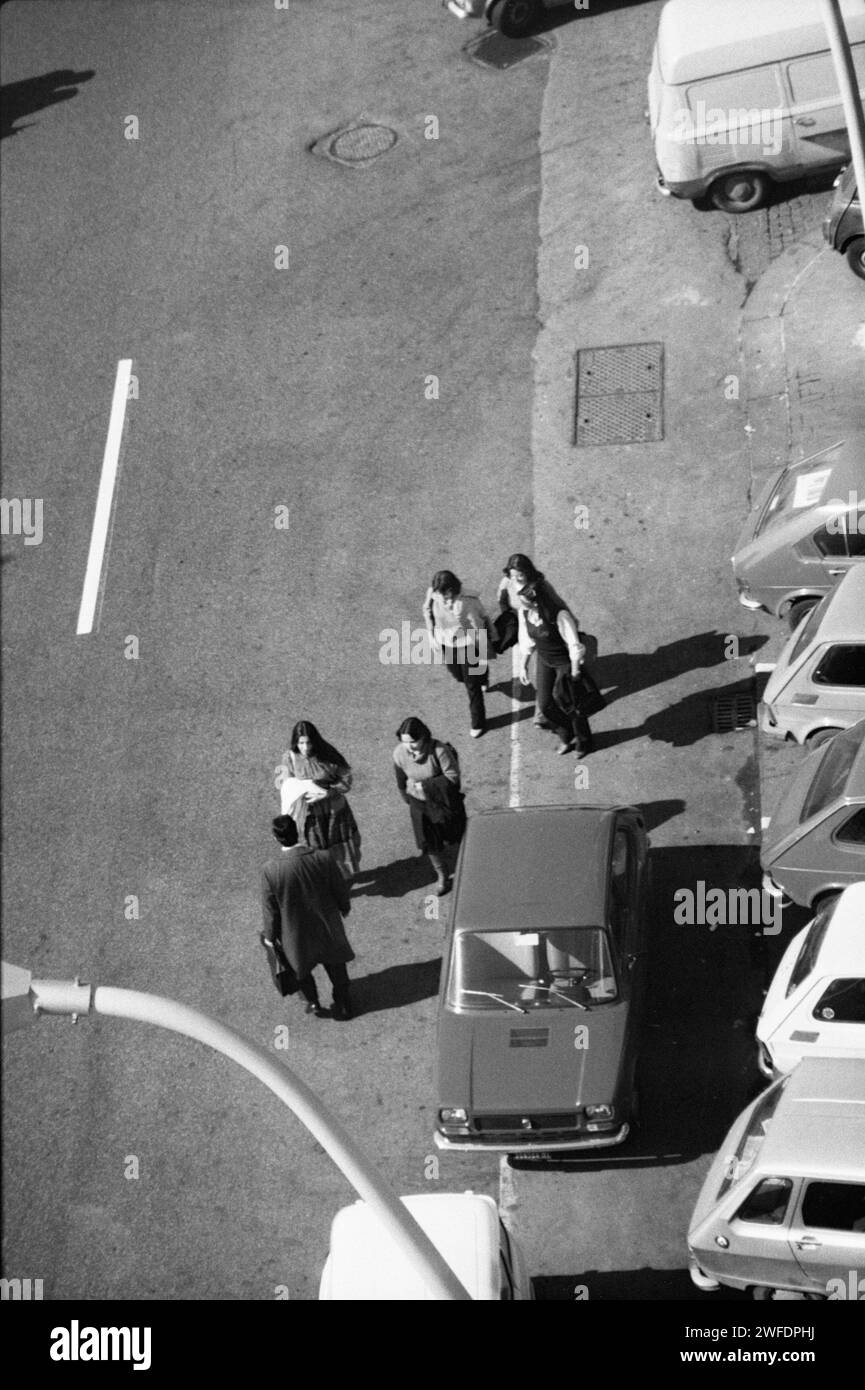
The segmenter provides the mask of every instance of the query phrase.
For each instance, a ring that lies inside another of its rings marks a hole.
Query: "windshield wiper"
[[[544,986],[537,983],[532,983],[531,988],[535,989],[539,989],[556,995],[575,1007],[584,1011],[590,1011],[588,1005],[582,1003],[572,999],[560,991],[552,987]]]
[[[476,995],[488,997],[508,1007],[524,1014],[528,1012],[527,1010],[518,1005],[505,1000],[502,996],[488,991],[476,990],[472,990],[461,988],[459,993],[470,995]]]

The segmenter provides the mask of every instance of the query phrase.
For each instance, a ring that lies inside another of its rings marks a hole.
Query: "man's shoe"
[[[593,741],[582,744],[577,744],[576,749],[577,758],[582,758],[590,754],[593,750],[594,746]]]
[[[313,1015],[318,1018],[323,1018],[328,1016],[326,1011],[319,1002],[307,1002],[305,1009],[306,1015]]]
[[[574,751],[575,745],[574,740],[560,743],[557,751],[559,755],[564,755]]]
[[[475,739],[480,737],[484,734],[485,730],[484,728],[476,728],[472,727],[470,731],[470,736]]]
[[[353,1011],[349,1002],[345,1001],[338,1003],[335,999],[332,1005],[331,1016],[334,1020],[341,1021],[350,1021],[353,1017]]]

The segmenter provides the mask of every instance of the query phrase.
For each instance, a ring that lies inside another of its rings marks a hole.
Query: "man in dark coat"
[[[263,866],[261,880],[264,935],[267,942],[280,941],[289,963],[298,977],[299,989],[307,1001],[306,1012],[324,1018],[312,970],[322,964],[333,986],[332,1018],[346,1020],[352,1017],[346,964],[355,957],[345,933],[342,918],[350,911],[350,897],[346,880],[328,850],[314,850],[299,844],[296,822],[285,814],[273,820],[273,834],[282,848],[279,855]]]

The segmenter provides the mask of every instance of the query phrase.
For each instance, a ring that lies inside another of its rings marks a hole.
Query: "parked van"
[[[642,815],[637,808],[564,805],[482,812],[470,818],[456,873],[452,918],[443,966],[438,1025],[438,1106],[434,1142],[439,1148],[525,1154],[607,1147],[625,1141],[636,1114],[635,1081],[641,1012],[645,1001],[646,887],[648,844]]]
[[[763,834],[761,864],[764,871],[763,888],[775,897],[785,896],[804,907],[814,908],[849,885],[865,877],[865,719],[805,757],[784,791],[782,799]]]
[[[772,1080],[791,1071],[804,1057],[820,1056],[853,1057],[865,1061],[865,881],[859,881],[820,908],[813,920],[796,935],[790,943],[772,979],[757,1026],[758,1062],[763,1074]]]
[[[525,1300],[534,1297],[521,1248],[503,1225],[496,1204],[490,1196],[468,1192],[424,1194],[401,1199],[473,1299],[482,1301]],[[422,1270],[401,1251],[364,1201],[358,1201],[338,1212],[332,1223],[330,1249],[321,1277],[319,1299],[329,1301],[422,1301],[431,1298]]]
[[[736,1120],[711,1166],[694,1209],[688,1235],[689,1267],[692,1280],[700,1290],[713,1291],[722,1286],[751,1291],[784,1290],[823,1298],[844,1297],[851,1271],[865,1273],[865,1060],[816,1058],[801,1062],[792,1073],[771,1085]]]
[[[819,0],[668,0],[661,14],[648,85],[650,123],[661,190],[682,198],[701,199],[707,195],[717,208],[733,213],[744,213],[763,204],[773,182],[781,182],[844,164],[849,157],[849,138]],[[865,0],[842,0],[842,11],[861,87],[865,89]]]
[[[850,568],[834,590],[827,594],[798,627],[784,647],[766,685],[761,706],[760,727],[771,735],[817,746],[865,716],[865,566],[859,565]]]
[[[742,606],[786,617],[792,630],[851,567],[865,562],[865,433],[855,433],[800,461],[789,464],[774,475],[762,492],[738,539],[732,564]]]

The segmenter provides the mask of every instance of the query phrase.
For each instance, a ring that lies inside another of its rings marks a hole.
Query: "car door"
[[[792,1252],[787,1218],[798,1196],[800,1181],[784,1174],[756,1174],[747,1189],[738,1199],[732,1212],[723,1226],[723,1235],[727,1242],[724,1248],[724,1268],[731,1276],[747,1285],[773,1287],[784,1284],[799,1286],[803,1278]]]
[[[815,552],[823,577],[822,584],[831,589],[847,572],[849,568],[865,559],[865,507],[859,506],[841,511],[818,528],[797,549],[802,560],[810,561]]]
[[[803,1182],[790,1227],[790,1239],[796,1261],[811,1291],[825,1293],[828,1279],[846,1280],[850,1271],[865,1271],[865,1182],[842,1182],[819,1179],[809,1179]]]

